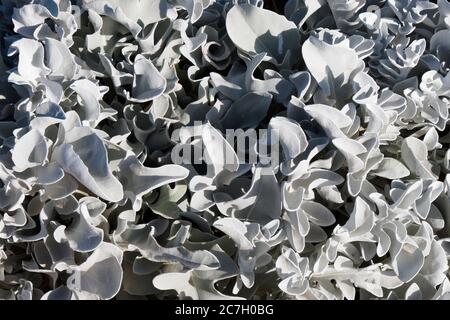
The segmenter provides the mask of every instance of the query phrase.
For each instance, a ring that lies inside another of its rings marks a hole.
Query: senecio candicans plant
[[[0,299],[449,299],[450,215],[450,1],[442,0],[338,0],[2,0],[0,12]]]

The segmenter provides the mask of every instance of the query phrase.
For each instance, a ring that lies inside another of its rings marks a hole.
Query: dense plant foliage
[[[296,0],[281,1],[230,0],[2,0],[0,7],[0,298],[7,299],[415,299],[448,299],[450,295],[449,268],[450,242],[450,132],[448,124],[450,101],[450,2],[413,0]],[[247,156],[256,151],[257,161],[242,161]],[[227,132],[234,132],[236,140],[227,140]]]

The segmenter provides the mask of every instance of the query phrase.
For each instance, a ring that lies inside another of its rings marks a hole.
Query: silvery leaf
[[[14,148],[12,152],[12,159],[15,165],[14,170],[20,172],[21,172],[29,168],[32,168],[41,165],[47,160],[48,150],[48,146],[47,142],[45,138],[41,133],[36,130],[31,130],[26,134],[19,139]]]
[[[133,0],[125,5],[119,0],[94,1],[90,0],[84,0],[84,5],[88,8],[95,8],[101,5],[109,5],[115,10],[120,10],[127,18],[136,22],[141,21],[145,25],[157,22],[167,16],[168,6],[168,1],[164,0],[151,1]],[[144,14],[145,11],[148,14]]]
[[[44,57],[44,49],[43,45],[39,42],[34,40],[24,38],[17,41],[12,44],[8,53],[10,55],[19,54],[19,63],[17,67],[17,72],[24,80],[32,82],[36,81],[40,77],[47,74],[51,71],[45,66]]]
[[[277,219],[281,214],[281,192],[272,169],[268,168],[257,167],[255,171],[250,189],[242,196],[236,199],[227,201],[220,194],[216,194],[214,198],[219,210],[225,215],[253,221],[266,221],[269,219]]]
[[[57,242],[67,241],[72,249],[79,252],[89,252],[95,250],[101,243],[103,239],[103,231],[91,225],[88,209],[85,205],[82,205],[79,214],[75,216],[70,226],[68,227],[62,225],[57,228],[54,233],[54,236]]]
[[[384,158],[381,162],[377,169],[372,173],[378,176],[390,179],[396,179],[403,178],[409,176],[410,173],[408,169],[399,161],[393,158]]]
[[[151,61],[147,59],[142,55],[138,55],[135,59],[134,68],[134,76],[132,93],[129,99],[134,102],[145,102],[150,101],[158,97],[165,91],[167,82],[165,78],[162,77],[160,73],[156,68]]]
[[[77,294],[79,293],[83,294],[84,292],[95,295],[103,299],[110,299],[116,295],[120,288],[122,280],[122,271],[121,266],[123,255],[122,251],[113,245],[108,243],[103,242],[89,257],[85,262],[80,265],[73,268],[72,276],[69,277],[67,285],[69,289],[74,290]]]
[[[279,140],[283,149],[284,157],[289,160],[293,159],[306,150],[308,144],[306,136],[304,132],[300,126],[292,120],[282,117],[273,117],[270,122],[268,126],[270,130],[270,134],[272,135],[271,139]]]
[[[141,206],[143,196],[155,189],[164,185],[185,179],[188,175],[188,170],[178,165],[169,165],[156,168],[151,168],[143,166],[135,156],[130,156],[121,162],[119,166],[120,170],[119,179],[123,185],[125,196],[131,200],[136,210],[138,210]]]
[[[263,52],[267,53],[275,64],[284,64],[291,65],[295,64],[300,48],[300,34],[295,25],[284,17],[270,11],[247,4],[235,5],[228,13],[226,21],[227,31],[231,39],[237,47],[246,52],[255,54]]]
[[[106,200],[113,201],[120,201],[123,197],[123,191],[122,186],[118,180],[112,174],[108,166],[108,159],[105,146],[102,141],[92,129],[84,126],[79,128],[74,128],[65,133],[65,138],[64,143],[56,147],[52,157],[61,167],[94,193]]]
[[[408,137],[403,141],[402,146],[402,159],[403,161],[413,173],[419,177],[426,179],[435,179],[435,175],[433,173],[431,169],[431,165],[427,159],[427,149],[425,143],[413,137]]]
[[[50,38],[45,40],[45,45],[46,65],[50,68],[51,72],[49,76],[53,79],[61,78],[65,80],[73,79],[79,68],[68,47],[56,40]]]
[[[354,50],[341,45],[331,45],[311,35],[304,43],[302,47],[303,56],[308,69],[326,95],[335,99],[340,103],[349,97],[352,94],[351,83],[353,76],[364,68],[364,62],[358,56]]]

